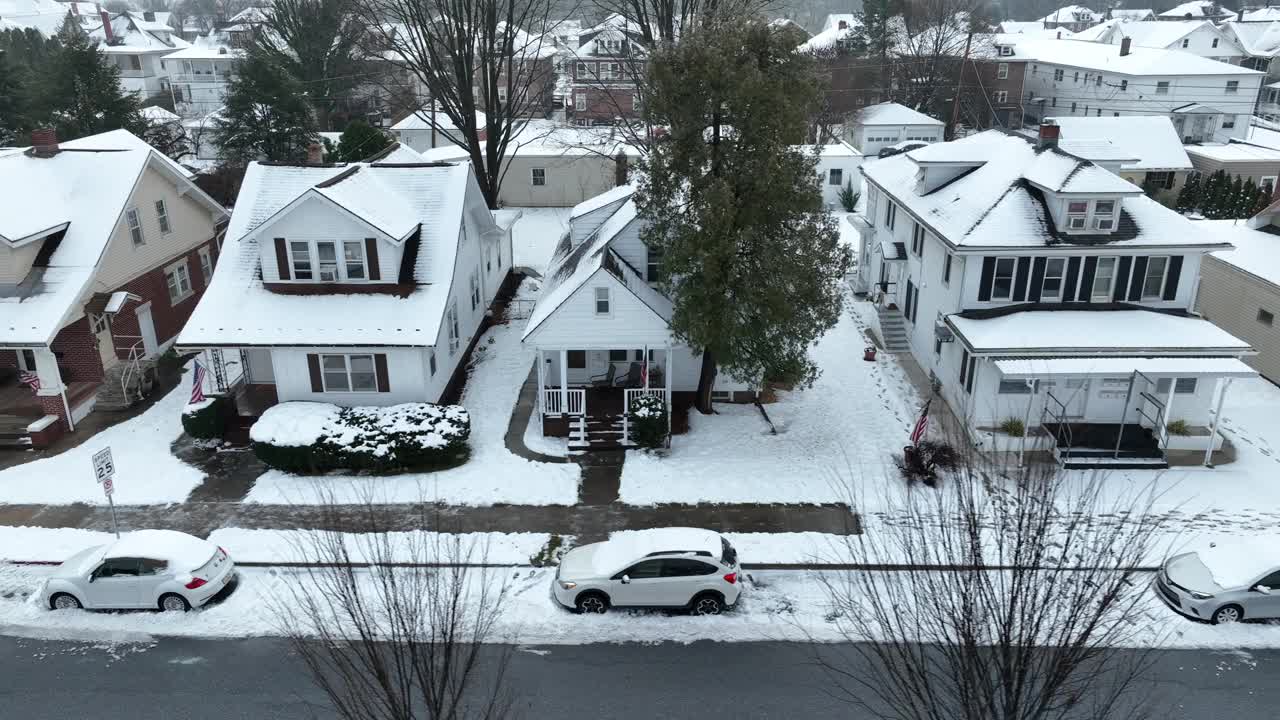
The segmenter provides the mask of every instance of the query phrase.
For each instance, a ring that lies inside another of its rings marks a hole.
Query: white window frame
[[[172,226],[169,219],[165,202],[163,199],[155,200],[154,206],[156,213],[158,226],[163,236],[172,233]]]
[[[1065,75],[1065,71],[1062,69],[1054,69],[1054,82],[1060,82],[1064,81]]]
[[[164,268],[164,272],[171,305],[175,305],[192,296],[194,291],[190,276],[187,259],[184,258]]]
[[[479,270],[477,267],[470,276],[470,295],[472,310],[476,310],[480,302],[480,295]]]
[[[1014,55],[1014,49],[1010,46],[999,46],[999,56],[1008,57]]]
[[[20,370],[31,372],[37,372],[37,369],[34,350],[27,348],[21,348],[16,350],[18,362],[18,366]],[[30,362],[26,359],[29,353],[31,357]]]
[[[586,110],[586,93],[575,93],[574,99],[575,105],[575,110],[581,112]]]
[[[950,251],[944,253],[944,258],[941,276],[943,284],[949,286],[953,263],[953,255]]]
[[[1119,258],[1115,256],[1098,257],[1095,267],[1092,287],[1090,293],[1089,302],[1112,302],[1119,263]],[[1107,276],[1106,294],[1099,294],[1099,271],[1103,265],[1104,261],[1109,261],[1110,270]]]
[[[1145,301],[1162,299],[1165,286],[1167,282],[1170,260],[1170,256],[1150,256],[1144,270],[1141,291],[1140,300]],[[1156,260],[1162,261],[1159,285],[1154,293],[1148,293],[1148,286],[1149,282],[1152,278],[1151,269]]]
[[[460,330],[458,322],[457,305],[456,299],[450,303],[446,319],[448,332],[449,350],[451,356],[456,353],[460,345]]]
[[[290,274],[289,282],[308,284],[336,284],[369,282],[369,259],[366,250],[366,239],[335,239],[294,240],[286,239]],[[319,248],[320,244],[332,244],[334,248],[334,279],[325,279],[321,277]],[[347,259],[346,252],[348,246],[358,248],[362,277],[354,277],[350,275],[348,265],[356,261]],[[304,270],[310,277],[300,279],[298,265],[300,258],[295,254],[302,251],[296,246],[306,245],[306,260],[310,269]]]
[[[1086,230],[1089,226],[1089,217],[1092,204],[1090,201],[1074,200],[1067,200],[1066,207],[1067,230]],[[1071,208],[1072,204],[1083,204],[1085,208],[1081,211],[1073,211]],[[1077,221],[1080,223],[1077,227]]]
[[[1169,94],[1170,86],[1170,81],[1159,81],[1156,83],[1155,94],[1160,95],[1165,95]]]
[[[350,354],[336,353],[321,353],[319,357],[321,384],[325,392],[376,393],[378,389],[377,364],[373,353],[354,353]],[[330,387],[329,374],[338,374],[338,370],[327,367],[326,359],[341,359],[343,366],[341,371],[346,384],[346,388]],[[357,389],[353,380],[356,374],[365,375],[372,374],[372,387]],[[367,373],[363,371],[357,372],[352,369],[354,358],[368,358],[370,369]]]
[[[1230,81],[1226,81],[1225,90],[1225,94],[1237,94],[1239,90],[1239,80],[1232,80]]]
[[[1269,186],[1268,194],[1273,195],[1274,194],[1277,182],[1277,176],[1262,176],[1259,181],[1259,187]]]
[[[925,227],[919,223],[913,223],[911,250],[913,255],[917,257],[922,257],[925,240]]]
[[[609,317],[612,313],[612,306],[610,289],[606,286],[597,286],[593,288],[593,307],[594,315],[598,317]],[[603,302],[603,311],[601,308]]]
[[[998,63],[996,78],[1002,80],[1008,78],[1009,72],[1009,63]]]
[[[998,90],[993,92],[993,102],[1000,104],[1007,103],[1008,99],[1008,90]]]
[[[206,287],[210,281],[213,273],[212,255],[208,246],[199,248],[198,253],[203,279]]]
[[[1065,282],[1067,271],[1067,258],[1063,257],[1050,257],[1046,259],[1044,271],[1042,279],[1040,299],[1043,301],[1047,300],[1058,301],[1062,301],[1065,286]],[[1058,284],[1056,292],[1049,295],[1046,289],[1051,279],[1056,279]],[[1050,267],[1056,263],[1060,263],[1059,273],[1055,276],[1051,276],[1050,271]]]
[[[1213,38],[1211,44],[1211,48],[1215,48],[1219,47],[1219,38]]]
[[[345,238],[342,242],[341,257],[339,261],[340,273],[340,282],[367,282],[369,277],[369,266],[366,248],[366,239],[353,240]],[[355,246],[358,250],[362,276],[354,278],[350,276],[350,266],[354,264],[353,260],[348,259],[346,251],[349,246]]]
[[[990,301],[1011,301],[1016,282],[1018,258],[1013,256],[997,256],[993,268],[992,283]],[[1000,276],[1000,266],[1002,261],[1009,261],[1011,269],[1008,275],[1009,280],[1008,287],[1008,295],[1001,297],[997,295],[998,279]]]
[[[531,186],[540,187],[546,185],[546,168],[530,168],[530,178]]]
[[[428,367],[431,378],[437,373],[437,362],[434,348],[428,348]]]
[[[1181,41],[1181,48],[1188,48],[1189,46],[1189,38],[1183,38]]]
[[[133,246],[138,247],[145,244],[145,236],[141,221],[140,214],[136,207],[126,209],[125,214],[126,224],[130,234]]]

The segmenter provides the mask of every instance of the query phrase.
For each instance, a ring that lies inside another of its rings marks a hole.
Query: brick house
[[[576,125],[615,124],[622,120],[631,120],[640,116],[640,101],[636,79],[643,75],[647,51],[642,44],[640,34],[633,24],[618,14],[613,14],[600,24],[585,31],[579,37],[579,47],[570,60],[570,102],[566,110],[567,120]]]
[[[192,311],[217,261],[219,232],[228,218],[225,210],[195,186],[186,170],[126,131],[119,130],[60,144],[52,131],[33,132],[34,148],[0,150],[0,426],[0,435],[16,442],[41,444],[70,429],[93,409],[125,407],[140,396],[148,364],[169,347]],[[19,381],[38,379],[37,389]]]
[[[974,35],[970,57],[972,62],[963,64],[961,84],[964,90],[961,122],[980,130],[994,128],[1017,129],[1021,127],[1023,119],[1024,82],[1026,74],[1027,58],[1018,56],[1012,35],[1003,34]]]

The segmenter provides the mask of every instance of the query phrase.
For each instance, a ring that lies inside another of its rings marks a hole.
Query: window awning
[[[1071,357],[1067,358],[1031,358],[994,360],[994,363],[1005,379],[1030,379],[1054,376],[1088,377],[1099,376],[1118,377],[1131,375],[1135,370],[1148,375],[1159,376],[1189,376],[1252,377],[1259,374],[1237,358],[1202,357]]]
[[[895,242],[888,240],[881,240],[880,243],[881,252],[884,260],[906,260],[905,244],[901,242]]]

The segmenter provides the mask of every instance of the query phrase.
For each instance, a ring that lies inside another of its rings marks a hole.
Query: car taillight
[[[723,576],[723,579],[730,584],[736,584],[737,574],[735,573],[728,573]]]
[[[204,579],[198,577],[193,579],[185,585],[186,589],[193,590],[198,588],[206,584],[208,582]]]

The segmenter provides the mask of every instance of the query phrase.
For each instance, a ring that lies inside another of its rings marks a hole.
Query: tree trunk
[[[717,374],[717,365],[713,353],[709,350],[703,351],[698,387],[696,393],[696,408],[705,415],[713,413],[712,400],[712,394]]]

